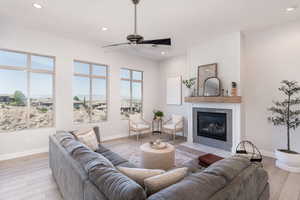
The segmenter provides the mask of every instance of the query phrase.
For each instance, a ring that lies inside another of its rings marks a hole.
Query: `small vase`
[[[187,97],[191,97],[195,94],[194,93],[193,89],[188,89],[187,92]]]

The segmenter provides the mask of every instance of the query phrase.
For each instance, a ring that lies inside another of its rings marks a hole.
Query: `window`
[[[107,120],[107,82],[108,70],[106,65],[103,65],[85,62],[78,61],[74,61],[74,69],[73,92],[73,105],[74,115],[73,119],[74,123],[78,124],[85,123],[94,123],[102,121]]]
[[[142,113],[143,97],[143,73],[144,72],[127,69],[121,69],[121,113],[122,119],[127,119],[129,116],[129,114],[138,113]]]
[[[55,59],[52,57],[39,55],[28,53],[18,52],[7,50],[0,50],[0,132],[5,132],[16,131],[31,128],[41,128],[54,126],[54,99],[53,95],[54,87],[54,83]]]

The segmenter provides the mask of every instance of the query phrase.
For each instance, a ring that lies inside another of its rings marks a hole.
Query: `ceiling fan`
[[[134,34],[128,35],[126,39],[128,40],[128,42],[112,44],[111,45],[103,46],[103,48],[120,46],[125,45],[136,45],[149,44],[155,47],[159,45],[171,46],[171,39],[169,38],[160,39],[152,40],[144,40],[144,37],[138,34],[137,31],[137,6],[140,1],[141,0],[132,0],[132,1],[134,5]]]

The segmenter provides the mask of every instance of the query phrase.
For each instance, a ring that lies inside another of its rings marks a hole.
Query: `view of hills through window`
[[[93,123],[102,121],[107,120],[107,66],[103,65],[96,64],[83,62],[79,61],[75,61],[74,64],[73,92],[73,119],[74,123],[78,124],[83,123]]]
[[[54,85],[53,79],[54,71],[54,58],[52,57],[38,55],[4,50],[0,50],[0,132],[5,132],[21,130],[29,128],[35,128],[50,127],[54,125],[53,85]]]
[[[129,116],[129,114],[140,113],[142,113],[143,101],[143,94],[142,96],[143,88],[143,73],[144,72],[127,69],[121,69],[121,110],[120,108],[122,119],[127,119]]]

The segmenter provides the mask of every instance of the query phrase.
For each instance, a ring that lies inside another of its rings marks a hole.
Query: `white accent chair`
[[[147,131],[151,132],[151,126],[149,122],[148,122],[144,119],[143,118],[141,114],[130,114],[129,117],[129,138],[131,134],[131,132],[135,132],[137,136],[137,141],[139,140],[139,136],[143,133]]]
[[[181,132],[184,137],[184,120],[183,116],[179,115],[172,115],[170,120],[167,121],[163,123],[162,130],[165,133],[173,135],[173,139],[175,142],[176,133]]]

